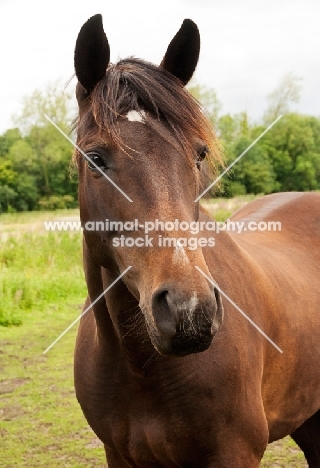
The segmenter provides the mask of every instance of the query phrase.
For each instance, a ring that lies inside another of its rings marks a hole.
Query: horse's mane
[[[201,105],[182,85],[180,81],[164,69],[139,59],[133,58],[128,58],[109,65],[103,78],[96,86],[90,96],[91,105],[89,111],[78,121],[78,135],[83,135],[92,129],[98,130],[101,137],[105,136],[118,146],[123,147],[119,131],[118,118],[125,115],[132,110],[139,111],[143,110],[164,122],[175,136],[184,149],[191,150],[190,135],[197,137],[207,145],[209,152],[207,159],[210,167],[216,172],[216,167],[222,164],[220,147],[212,126]]]

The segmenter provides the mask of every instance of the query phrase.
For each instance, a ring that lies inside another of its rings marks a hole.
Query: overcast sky
[[[292,107],[300,112],[320,116],[320,51],[320,0],[161,0],[156,2],[144,0],[91,0],[87,2],[71,0],[55,0],[51,2],[36,0],[0,0],[1,85],[0,90],[1,111],[0,116],[0,134],[12,125],[11,116],[18,110],[22,96],[31,94],[34,89],[45,86],[48,81],[60,78],[65,82],[73,75],[73,56],[74,46],[79,29],[90,16],[100,12],[103,16],[104,26],[110,44],[112,61],[132,55],[145,59],[154,63],[159,63],[170,41],[180,26],[184,18],[190,18],[196,22],[200,31],[202,48],[196,76],[198,82],[214,88],[223,105],[222,113],[234,113],[246,110],[254,121],[262,116],[267,104],[266,97],[274,89],[285,74],[291,71],[304,79],[300,103]]]

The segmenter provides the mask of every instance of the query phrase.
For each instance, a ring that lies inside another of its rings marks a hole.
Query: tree
[[[64,172],[63,181],[69,174],[69,166],[73,148],[69,141],[64,138],[51,123],[48,122],[42,126],[36,126],[32,127],[30,133],[27,137],[28,143],[36,156],[36,162],[40,176],[39,182],[42,194],[48,196],[57,193],[58,187],[53,182],[58,172]],[[66,190],[62,187],[62,191]]]
[[[8,129],[3,135],[0,136],[0,159],[6,156],[11,147],[14,143],[22,138],[20,131],[18,128]]]
[[[44,89],[36,89],[30,96],[26,96],[23,98],[20,112],[13,117],[15,123],[23,134],[29,134],[34,127],[41,127],[47,124],[48,122],[44,115],[46,114],[61,128],[67,132],[69,131],[76,111],[75,103],[73,97],[74,93],[68,92],[59,80],[55,82],[49,82]]]
[[[21,111],[14,119],[25,136],[23,143],[25,148],[15,157],[17,146],[12,147],[10,156],[18,165],[24,164],[29,165],[31,173],[37,177],[37,182],[41,196],[47,197],[58,194],[65,195],[70,195],[76,198],[77,186],[76,181],[71,181],[69,175],[69,165],[73,150],[72,146],[44,116],[48,115],[65,133],[70,134],[73,117],[73,110],[72,95],[64,89],[59,82],[48,84],[44,91],[39,89],[23,99]]]
[[[278,116],[289,112],[291,103],[298,103],[300,99],[300,94],[302,87],[300,83],[302,80],[302,78],[297,76],[292,72],[286,74],[281,80],[277,87],[268,97],[269,104],[264,116],[265,123],[270,123],[275,120]]]
[[[222,106],[220,102],[214,89],[197,83],[193,80],[188,87],[188,91],[201,103],[208,115],[211,121],[216,128],[217,126],[219,112]]]
[[[4,185],[0,183],[0,214],[4,212],[8,212],[13,204],[15,200],[17,195],[15,191],[7,185],[5,183]]]
[[[267,194],[277,190],[280,186],[276,181],[276,175],[267,153],[263,147],[256,144],[242,157],[232,169],[229,174],[229,178],[225,178],[224,183],[224,188],[226,196],[233,196],[242,195],[248,193],[258,194],[262,193]],[[232,161],[246,150],[252,141],[243,135],[237,139],[232,148]]]
[[[302,190],[300,191],[320,189],[320,148],[319,144],[320,132],[320,120],[315,117],[305,116],[298,114],[287,114],[282,118],[272,130],[272,132],[266,134],[260,144],[264,146],[276,174],[276,179],[280,186],[280,191]]]
[[[73,149],[72,145],[67,141],[45,117],[45,113],[51,117],[66,133],[70,133],[72,118],[72,106],[70,93],[66,93],[58,83],[50,83],[45,90],[36,90],[29,96],[24,98],[20,113],[14,118],[19,128],[10,129],[0,137],[0,211],[16,210],[20,211],[37,209],[46,205],[46,200],[50,198],[50,206],[55,207],[71,206],[77,198],[77,180],[71,180],[69,168]]]

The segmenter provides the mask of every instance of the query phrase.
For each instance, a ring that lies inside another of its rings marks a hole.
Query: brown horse
[[[81,150],[76,155],[80,178],[79,197],[82,223],[108,220],[112,229],[84,231],[84,267],[88,290],[87,307],[101,296],[81,321],[75,350],[75,383],[77,397],[89,424],[104,444],[109,468],[137,467],[142,468],[237,468],[258,467],[268,443],[290,434],[304,452],[310,467],[320,467],[320,193],[274,194],[252,202],[234,216],[232,221],[281,221],[282,232],[264,232],[245,230],[241,233],[222,231],[213,238],[208,222],[214,223],[194,200],[199,196],[203,158],[219,164],[218,147],[208,121],[201,107],[184,88],[194,72],[198,59],[200,43],[198,29],[192,21],[186,20],[170,44],[160,67],[132,58],[111,65],[108,41],[103,31],[101,15],[96,15],[85,23],[78,36],[75,52],[79,114],[76,139]],[[279,352],[226,298],[230,298],[284,353]],[[201,221],[205,229],[195,235],[184,226]],[[145,227],[156,220],[161,221],[149,235],[145,237]],[[135,228],[129,224],[137,218]]]

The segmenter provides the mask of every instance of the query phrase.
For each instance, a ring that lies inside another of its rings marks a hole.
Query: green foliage
[[[300,114],[287,114],[279,121],[270,134],[266,134],[262,143],[266,149],[270,160],[273,166],[281,191],[290,191],[294,190],[303,191],[320,189],[320,148],[319,144],[320,126],[320,120],[315,117],[299,115]]]
[[[57,304],[62,301],[69,300],[75,297],[85,297],[85,288],[82,268],[81,251],[81,238],[79,234],[64,232],[60,233],[51,233],[42,235],[34,234],[14,235],[1,244],[0,257],[0,325],[7,326],[20,324],[25,313],[33,309],[44,310],[50,304]]]
[[[51,196],[47,198],[44,198],[39,201],[39,206],[40,210],[51,210],[66,209],[73,208],[77,206],[77,203],[72,196],[68,195],[65,195],[61,196]]]
[[[227,190],[231,196],[241,195],[245,193],[251,193],[255,194],[272,192],[275,186],[275,175],[271,163],[265,150],[260,145],[255,145],[239,161],[233,168],[233,174],[230,179],[225,181],[225,190]],[[234,154],[241,155],[248,147],[251,143],[250,139],[243,136],[238,139],[233,148]]]
[[[295,114],[287,114],[254,145],[234,166],[229,173],[229,177],[225,176],[223,180],[223,195],[228,196],[234,196],[249,193],[257,194],[262,193],[266,194],[281,191],[307,191],[320,189],[320,118]],[[219,129],[225,150],[227,166],[243,153],[256,138],[266,129],[268,125],[251,125],[245,115],[241,114],[234,117],[229,115],[223,116],[219,119]]]
[[[73,150],[72,146],[46,119],[43,114],[47,113],[67,134],[71,125],[71,96],[62,90],[55,84],[49,84],[45,91],[36,90],[31,96],[24,99],[20,115],[15,118],[19,128],[10,129],[0,137],[0,213],[7,212],[32,210],[42,208],[70,207],[75,205],[74,200],[77,200],[77,180],[70,177],[70,161]],[[52,202],[56,196],[56,203]]]
[[[17,128],[7,130],[3,135],[0,136],[0,158],[6,155],[9,151],[11,147],[15,142],[16,141],[21,139],[21,134],[19,129]]]

